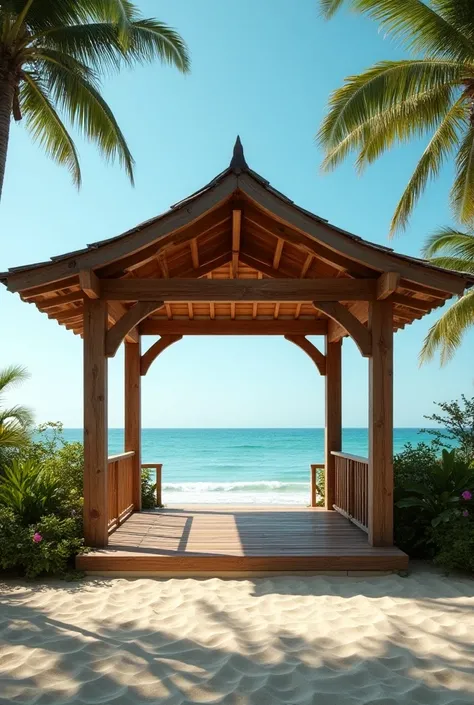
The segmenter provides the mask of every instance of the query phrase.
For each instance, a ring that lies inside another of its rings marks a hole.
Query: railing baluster
[[[335,459],[335,508],[364,531],[368,531],[368,509],[367,505],[368,497],[368,459],[339,452],[333,452]]]

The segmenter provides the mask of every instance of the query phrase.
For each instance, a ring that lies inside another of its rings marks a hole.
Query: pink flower
[[[462,514],[464,516],[462,517],[467,517],[469,516],[469,512],[466,508],[466,510],[464,510]]]
[[[471,500],[472,498],[472,494],[469,490],[465,490],[461,495],[464,500]]]
[[[36,532],[35,533],[33,536],[33,541],[36,543],[38,543],[42,541],[43,539],[42,535],[40,533]]]

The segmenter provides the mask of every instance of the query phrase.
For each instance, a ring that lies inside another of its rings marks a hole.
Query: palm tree
[[[29,440],[29,435],[33,421],[32,413],[28,408],[19,405],[8,408],[3,408],[3,396],[14,387],[27,379],[29,375],[25,369],[19,366],[12,365],[0,371],[0,470],[4,463],[9,450],[23,447]]]
[[[474,325],[474,289],[464,294],[454,303],[449,308],[431,328],[425,340],[420,356],[421,362],[431,359],[437,350],[440,350],[442,365],[449,360],[460,345],[463,335],[469,327]],[[446,226],[433,234],[428,240],[423,250],[423,255],[429,259],[433,264],[450,269],[468,272],[474,274],[474,232],[461,232]]]
[[[141,17],[137,7],[129,0],[5,0],[0,3],[0,197],[2,192],[11,117],[18,121],[23,118],[34,139],[40,143],[52,159],[68,168],[76,185],[81,184],[81,173],[75,144],[64,122],[63,117],[89,140],[95,142],[103,156],[108,160],[118,159],[133,183],[133,159],[124,137],[110,108],[100,94],[99,76],[105,72],[116,71],[123,67],[159,59],[186,73],[189,69],[189,59],[186,45],[178,33],[161,22]]]
[[[356,164],[359,170],[374,161],[395,143],[409,142],[416,137],[428,137],[428,142],[393,215],[390,232],[405,228],[415,205],[430,179],[437,176],[447,159],[455,156],[456,172],[450,199],[455,216],[461,223],[470,224],[474,218],[474,0],[349,0],[352,8],[377,20],[384,31],[406,46],[415,55],[407,60],[379,62],[361,74],[349,76],[342,87],[332,93],[328,114],[319,130],[319,140],[325,150],[324,169],[332,169],[354,150],[358,153]],[[321,0],[323,13],[330,18],[345,0]]]

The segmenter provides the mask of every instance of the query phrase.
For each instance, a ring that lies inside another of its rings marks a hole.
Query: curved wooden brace
[[[105,353],[107,357],[113,357],[116,353],[118,348],[125,337],[130,331],[149,315],[157,309],[165,304],[162,302],[146,302],[140,301],[125,312],[122,317],[118,319],[114,326],[108,330],[106,338],[106,346]]]
[[[317,347],[304,336],[296,335],[284,335],[285,339],[293,343],[302,349],[311,359],[314,362],[322,376],[326,376],[326,359],[325,355],[321,353]]]
[[[149,348],[149,350],[140,357],[140,373],[143,377],[147,372],[154,360],[167,348],[174,343],[182,339],[183,335],[164,335]]]
[[[346,308],[340,302],[313,302],[313,306],[318,310],[322,311],[330,318],[340,325],[354,341],[364,357],[370,357],[372,354],[372,339],[371,332]]]

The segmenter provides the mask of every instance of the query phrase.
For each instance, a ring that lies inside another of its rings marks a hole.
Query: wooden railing
[[[133,459],[135,452],[132,451],[108,457],[108,529],[110,534],[113,531],[130,516],[134,509],[133,498]]]
[[[156,507],[162,507],[162,464],[156,463],[145,463],[147,464],[142,464],[141,468],[148,469],[155,469],[156,475]]]
[[[368,532],[368,459],[361,457],[339,452],[331,452],[335,459],[335,501],[334,508],[363,530]]]
[[[322,489],[320,487],[320,483],[318,480],[318,470],[324,470],[325,466],[324,464],[319,463],[317,464],[311,464],[310,467],[311,476],[310,477],[310,503],[312,508],[317,506],[317,493],[321,496],[323,495]]]

